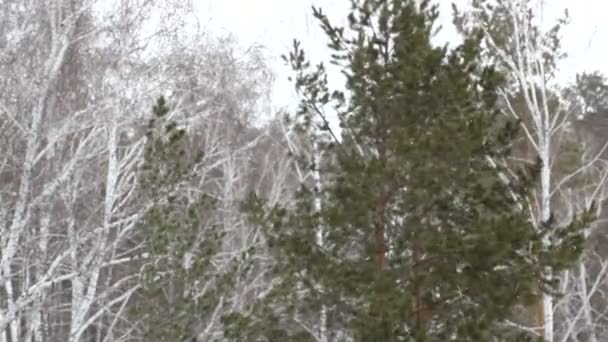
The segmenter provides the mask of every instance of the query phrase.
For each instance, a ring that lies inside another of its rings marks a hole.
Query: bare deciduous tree
[[[247,64],[229,51],[236,43],[227,41],[190,46],[195,40],[184,31],[190,9],[186,2],[169,0],[105,1],[54,0],[45,2],[8,1],[0,5],[0,82],[5,90],[0,96],[0,159],[0,221],[0,341],[114,341],[138,339],[138,322],[130,319],[127,308],[140,287],[138,266],[149,256],[141,253],[144,242],[136,227],[149,205],[140,201],[138,169],[141,163],[145,137],[137,133],[139,124],[156,93],[171,92],[180,100],[179,113],[199,126],[206,125],[199,137],[222,175],[208,180],[225,205],[224,224],[232,229],[225,248],[232,254],[251,243],[252,233],[237,220],[236,203],[249,184],[246,177],[251,171],[251,151],[263,135],[263,129],[243,139],[259,108],[254,106],[264,96],[270,80],[262,59],[256,54]],[[258,283],[243,280],[239,294],[246,297]],[[214,113],[212,118],[195,115]],[[188,81],[200,82],[198,86],[191,86]]]
[[[460,30],[466,32],[473,27],[481,29],[486,39],[487,58],[497,63],[507,75],[508,83],[502,93],[506,114],[521,120],[522,136],[519,152],[509,163],[528,163],[540,160],[540,185],[528,202],[536,216],[532,218],[537,227],[554,218],[558,220],[558,225],[568,225],[574,217],[591,208],[591,203],[604,201],[605,173],[604,165],[601,160],[608,145],[604,140],[599,149],[583,151],[567,151],[579,141],[572,126],[578,114],[568,101],[556,80],[556,65],[564,56],[560,49],[560,28],[567,23],[567,16],[559,20],[555,26],[546,30],[542,21],[543,1],[521,0],[497,0],[488,2],[473,1],[471,10],[457,21]],[[554,330],[563,323],[554,321],[560,305],[551,293],[541,293],[537,306],[535,330],[547,341],[551,342],[558,338]],[[584,190],[573,184],[590,173],[595,176],[586,178],[589,183]],[[548,237],[545,244],[559,243],[559,239]],[[563,277],[547,269],[547,273],[556,279]],[[564,285],[561,290],[569,290]]]

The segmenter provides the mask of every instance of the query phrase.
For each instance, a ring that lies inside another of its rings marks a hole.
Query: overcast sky
[[[322,61],[327,55],[326,42],[323,35],[311,13],[311,5],[319,6],[337,23],[343,22],[348,6],[349,0],[196,0],[198,17],[203,26],[218,33],[233,33],[243,46],[258,44],[264,45],[271,67],[278,73],[273,97],[274,107],[292,107],[296,101],[291,86],[286,80],[287,70],[278,56],[289,51],[294,37],[300,41],[313,62]],[[608,9],[608,0],[545,0],[545,22],[550,23],[568,7],[571,23],[564,33],[563,45],[569,56],[568,60],[561,64],[561,78],[565,81],[572,80],[577,72],[599,70],[608,72],[607,58],[608,48],[604,38],[608,36],[608,21],[604,20]],[[439,22],[444,28],[438,39],[445,41],[453,40],[456,36],[451,25],[451,0],[439,0],[441,13]],[[455,0],[458,5],[466,4],[467,0]],[[340,82],[336,77],[329,81]]]

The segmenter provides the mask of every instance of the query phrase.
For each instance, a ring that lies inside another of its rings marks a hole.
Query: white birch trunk
[[[187,6],[168,0],[116,1],[117,8],[103,8],[103,1],[75,1],[69,0],[29,1],[9,0],[9,4],[0,11],[0,23],[10,23],[10,28],[0,27],[0,56],[0,83],[7,91],[0,95],[0,208],[0,220],[6,224],[0,228],[0,293],[7,294],[0,307],[0,342],[57,340],[75,342],[84,340],[88,327],[96,325],[98,338],[107,341],[137,339],[125,308],[127,301],[139,289],[136,272],[124,275],[130,265],[149,256],[134,257],[141,245],[131,245],[136,225],[147,204],[137,203],[138,168],[142,158],[142,142],[124,139],[119,133],[134,125],[135,112],[144,112],[150,102],[150,95],[174,81],[180,71],[189,82],[193,71],[205,76],[209,65],[191,65],[178,58],[149,62],[144,54],[156,38],[160,42],[175,39],[176,46],[183,46],[185,40],[171,35],[186,19],[179,16],[187,11]],[[237,157],[226,182],[228,202],[232,202],[245,174]],[[139,31],[156,8],[171,9],[157,31],[144,38]],[[251,90],[250,84],[239,79],[237,84],[247,84],[241,89],[205,89],[205,96],[223,101]],[[109,15],[102,21],[92,21],[93,27],[83,26],[77,33],[76,22],[94,12],[86,12],[94,5]],[[82,108],[72,109],[65,97],[82,90],[95,94],[82,101]],[[77,75],[66,75],[65,67],[73,62],[72,56],[86,59],[84,71],[76,70]],[[226,218],[226,224],[240,229],[242,222],[232,216]],[[66,80],[72,78],[82,82],[85,89],[73,87]],[[19,171],[4,185],[6,170]],[[227,215],[234,215],[234,204],[226,204]],[[79,56],[81,49],[70,49],[81,42],[85,56]],[[176,69],[165,68],[167,62],[176,62]],[[223,56],[213,51],[204,51],[211,56]],[[216,78],[204,85],[220,83]],[[214,58],[201,58],[206,64]],[[15,145],[3,146],[12,139]],[[244,281],[241,287],[250,288]],[[183,51],[175,49],[176,56]]]
[[[319,149],[318,143],[316,140],[313,144],[313,165],[314,163],[313,179],[315,188],[314,203],[314,209],[318,214],[322,208],[322,201],[321,197],[322,189],[321,190],[322,184],[320,175],[321,159],[321,152]],[[327,309],[325,305],[322,306],[319,318],[319,342],[328,342],[327,333]],[[324,246],[324,231],[322,226],[318,226],[316,234],[316,242],[322,249]]]
[[[585,262],[584,261],[579,264],[579,278],[581,289],[581,296],[583,300],[582,305],[583,315],[585,324],[589,332],[589,342],[596,342],[598,341],[595,333],[594,320],[593,320],[590,296],[587,289],[588,286],[587,281],[587,271]]]
[[[540,144],[540,157],[542,162],[541,171],[541,192],[540,194],[541,198],[540,219],[541,223],[545,223],[550,219],[551,213],[551,169],[550,146],[551,137],[548,126],[548,123],[543,120],[543,124],[546,128],[543,131],[543,136]],[[544,293],[543,296],[543,304],[544,326],[543,328],[544,338],[546,342],[553,342],[553,338],[554,334],[553,330],[554,326],[553,317],[554,317],[553,298],[552,294]],[[552,270],[547,268],[546,272],[550,280],[552,276]],[[547,236],[544,242],[547,247],[549,243]]]
[[[534,27],[544,23],[532,22],[528,12],[542,11],[542,1],[518,0],[508,0],[499,5],[508,14],[508,20],[503,21],[510,27],[512,39],[501,43],[496,41],[490,23],[479,13],[486,11],[476,7],[477,12],[471,12],[472,19],[485,33],[493,57],[505,66],[511,79],[522,98],[525,113],[517,112],[506,89],[502,95],[507,107],[508,114],[522,119],[522,128],[528,143],[542,163],[540,174],[540,186],[536,194],[537,203],[529,203],[530,207],[538,209],[533,219],[536,227],[550,219],[552,213],[558,209],[552,200],[562,185],[592,164],[585,164],[579,169],[555,182],[554,164],[559,156],[560,140],[566,133],[566,124],[572,113],[563,108],[559,89],[551,89],[551,72],[546,71],[546,55],[555,57],[555,62],[559,61],[559,51],[551,51],[551,32],[543,32],[544,27],[539,27],[538,36],[534,36]],[[538,326],[546,342],[553,342],[555,338],[554,299],[550,294],[542,294],[538,304],[542,309],[541,317],[537,317],[542,326]],[[559,276],[550,269],[545,269],[548,278]],[[547,236],[544,242],[545,247],[549,247],[551,237]],[[542,13],[536,13],[536,18],[542,17]],[[534,2],[539,4],[538,8],[534,8]]]

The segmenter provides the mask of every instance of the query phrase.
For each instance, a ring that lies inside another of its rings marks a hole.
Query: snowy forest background
[[[566,16],[547,31],[537,26],[537,0],[479,0],[454,17],[462,37],[480,33],[479,60],[495,66],[505,79],[495,93],[501,114],[520,123],[507,157],[490,161],[499,179],[517,179],[519,166],[539,166],[526,195],[516,202],[533,229],[548,230],[542,242],[559,244],[567,238],[555,233],[577,228],[582,240],[555,266],[540,267],[537,293],[531,298],[518,298],[493,319],[492,307],[476,308],[475,315],[484,315],[484,336],[468,330],[439,336],[444,323],[459,326],[460,313],[447,319],[414,294],[412,315],[427,311],[414,322],[426,333],[373,339],[349,330],[354,321],[343,321],[334,302],[325,302],[310,294],[313,288],[322,293],[334,284],[318,273],[320,285],[294,284],[276,248],[299,248],[276,241],[272,224],[282,220],[272,208],[302,209],[302,189],[309,189],[310,212],[317,213],[326,205],[321,190],[336,182],[336,174],[323,174],[321,165],[337,163],[326,151],[333,144],[345,144],[370,161],[382,154],[372,145],[349,140],[348,125],[334,133],[326,120],[340,112],[329,103],[340,98],[324,99],[323,69],[298,65],[297,44],[290,61],[303,105],[295,112],[269,112],[273,80],[291,75],[273,75],[260,48],[243,49],[233,37],[208,35],[203,26],[193,31],[188,20],[192,7],[180,0],[88,0],[0,0],[0,342],[92,341],[406,341],[481,340],[608,341],[608,257],[605,204],[608,193],[608,81],[600,72],[580,74],[573,84],[559,84],[554,77],[564,58],[560,44],[560,29],[568,23]],[[323,250],[331,227],[315,221],[308,242]],[[402,5],[411,1],[353,1],[354,4]],[[516,288],[520,278],[499,277],[506,286]],[[284,294],[287,288],[293,301],[264,301]],[[550,291],[541,285],[541,280],[558,280]],[[379,238],[370,231],[367,239],[390,239],[387,233]],[[387,246],[381,259],[394,257]],[[313,305],[299,308],[308,299]],[[321,24],[325,15],[316,12]],[[490,272],[501,272],[500,264]],[[404,324],[403,331],[415,329]]]

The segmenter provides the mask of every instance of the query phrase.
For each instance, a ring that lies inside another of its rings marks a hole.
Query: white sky
[[[342,23],[349,5],[349,0],[193,0],[196,4],[199,19],[204,27],[216,32],[232,32],[243,46],[258,44],[264,45],[271,67],[275,70],[277,77],[273,98],[273,108],[288,107],[293,108],[296,98],[291,85],[287,80],[288,70],[278,56],[290,51],[292,40],[297,38],[314,63],[324,60],[327,55],[326,40],[311,12],[311,5],[321,6],[335,23]],[[608,11],[608,0],[545,0],[545,22],[554,23],[553,19],[562,14],[564,9],[568,7],[571,22],[564,32],[562,43],[569,58],[561,64],[561,79],[568,81],[573,80],[576,72],[599,70],[608,73],[608,65],[604,62],[608,54],[608,48],[604,37],[608,37],[608,21],[605,21],[605,15]],[[438,39],[445,41],[453,40],[456,36],[451,25],[451,0],[435,0],[440,2],[441,17],[438,22],[444,27]],[[330,75],[330,82],[339,86],[340,78]],[[467,0],[455,0],[458,5],[466,4]]]

